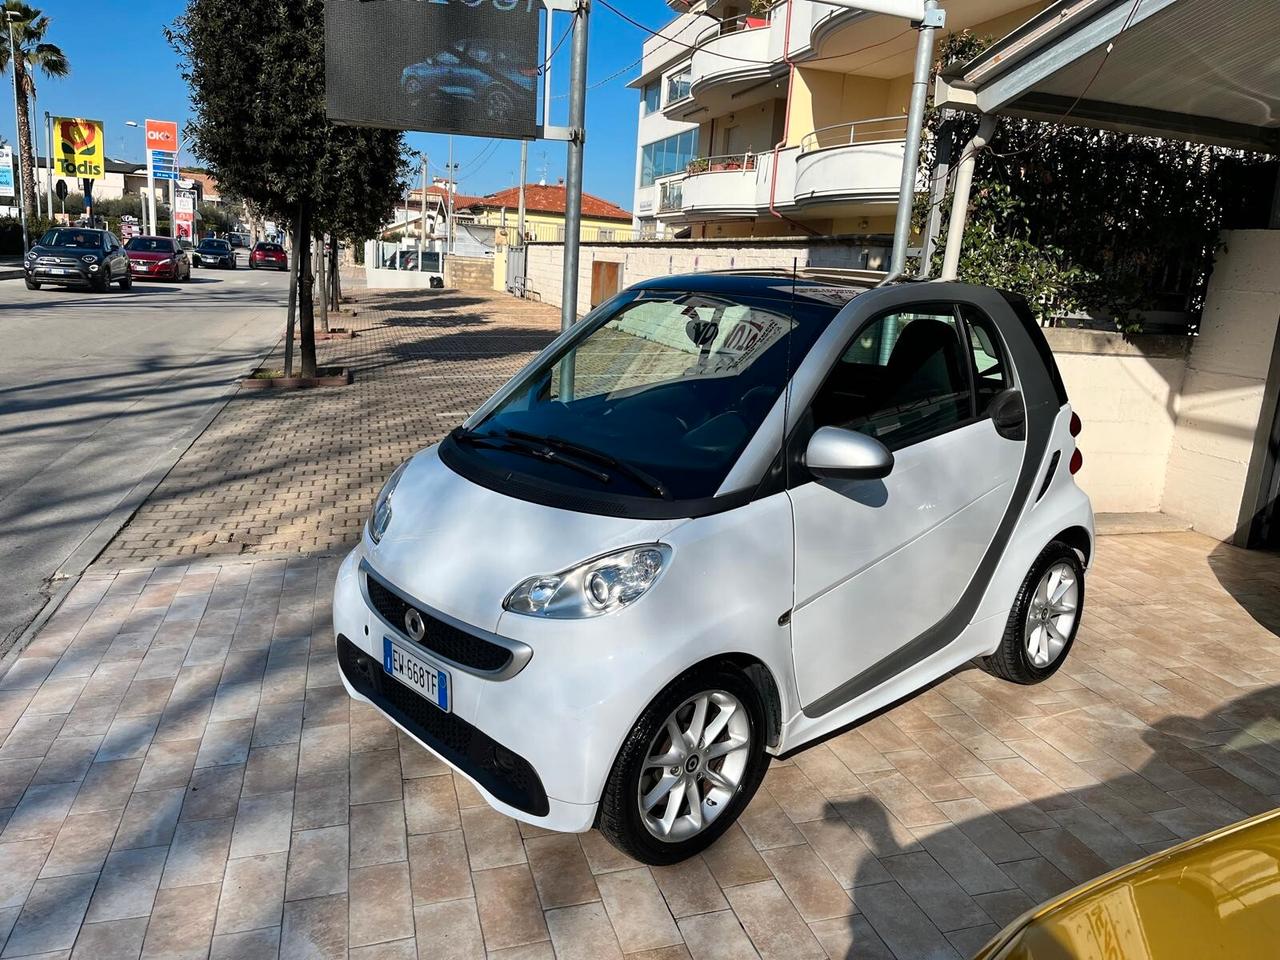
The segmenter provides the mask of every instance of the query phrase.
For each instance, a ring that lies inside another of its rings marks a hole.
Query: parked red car
[[[269,242],[259,242],[253,247],[249,257],[249,268],[254,269],[270,267],[282,270],[288,270],[287,256],[282,246],[278,244]]]
[[[131,276],[136,279],[166,279],[186,282],[190,279],[192,267],[190,256],[173,238],[154,236],[135,236],[127,241],[124,248],[128,256]]]

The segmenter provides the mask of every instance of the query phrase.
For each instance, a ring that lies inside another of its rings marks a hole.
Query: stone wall
[[[490,257],[466,257],[453,255],[446,257],[444,268],[444,280],[446,288],[493,291],[494,286],[494,260]]]

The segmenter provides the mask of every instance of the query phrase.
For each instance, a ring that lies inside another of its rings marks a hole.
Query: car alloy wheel
[[[1079,583],[1075,571],[1068,563],[1059,561],[1050,566],[1044,573],[1027,608],[1024,637],[1028,657],[1033,665],[1039,668],[1046,668],[1060,657],[1073,631],[1078,614],[1079,600]]]
[[[494,121],[504,121],[509,119],[514,110],[514,100],[510,93],[500,88],[493,88],[486,97],[486,109],[487,119]]]
[[[725,690],[711,690],[692,697],[673,710],[649,746],[636,796],[642,821],[652,836],[666,842],[686,840],[704,831],[728,805],[741,784],[750,754],[752,727],[742,702]]]

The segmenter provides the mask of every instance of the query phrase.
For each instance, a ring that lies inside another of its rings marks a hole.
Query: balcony
[[[905,155],[906,119],[900,116],[857,121],[822,128],[803,137],[795,164],[794,202],[798,205],[820,202],[873,203],[895,201],[898,194]]]
[[[767,14],[763,16],[740,17],[714,24],[698,35],[688,73],[688,87],[681,98],[669,96],[665,102],[664,113],[671,120],[690,121],[721,115],[780,95],[780,91],[766,81],[784,77],[787,65],[772,55],[770,21]]]
[[[682,187],[682,210],[685,215],[709,216],[754,215],[758,209],[758,172],[758,163],[763,164],[769,158],[747,154],[741,155],[699,158],[691,163]]]

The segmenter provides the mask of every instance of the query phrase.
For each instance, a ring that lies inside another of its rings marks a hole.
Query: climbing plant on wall
[[[988,148],[978,155],[960,268],[961,280],[995,285],[1026,295],[1045,324],[1080,311],[1104,315],[1125,331],[1141,328],[1138,311],[1172,311],[1198,315],[1222,230],[1234,212],[1250,207],[1240,199],[1260,181],[1274,183],[1275,159],[1228,149],[1062,124],[1003,118]],[[978,127],[976,116],[931,110],[921,164],[934,178],[939,145],[949,141],[956,160]],[[967,32],[951,35],[943,45],[935,70],[973,58],[993,41]],[[922,223],[929,202],[917,205]]]

